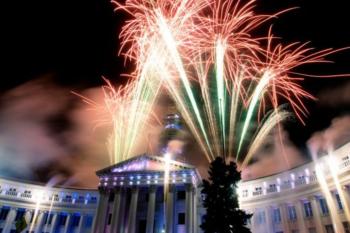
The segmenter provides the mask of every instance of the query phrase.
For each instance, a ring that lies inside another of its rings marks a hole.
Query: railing
[[[277,187],[271,187],[267,188],[266,192],[269,193],[277,192]]]
[[[261,191],[254,191],[253,194],[253,196],[258,196],[263,194],[263,192]]]

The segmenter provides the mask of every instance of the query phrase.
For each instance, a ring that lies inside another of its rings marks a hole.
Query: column
[[[71,225],[71,221],[73,214],[69,213],[68,212],[65,223],[64,230],[63,232],[66,233],[68,233],[70,229]]]
[[[127,233],[135,233],[136,217],[137,212],[137,208],[138,194],[139,190],[137,187],[133,187],[132,190],[130,206],[129,211],[127,227]]]
[[[123,233],[125,230],[125,211],[127,204],[127,191],[126,189],[122,189],[121,192],[121,204],[119,213],[120,217],[119,221],[120,221],[119,227],[118,225],[117,227],[118,231],[116,232],[121,233]]]
[[[193,189],[192,184],[188,184],[187,186],[186,184],[186,199],[185,203],[186,207],[186,211],[185,215],[186,233],[193,233],[193,228],[192,224],[193,224],[192,218],[193,214],[193,193],[192,195]]]
[[[99,233],[104,232],[105,223],[107,212],[108,207],[109,193],[105,190],[100,190],[100,197],[98,207],[94,221],[93,228],[93,232],[95,233]]]
[[[11,208],[8,214],[5,222],[4,227],[2,232],[5,233],[9,233],[14,223],[15,218],[17,213],[17,209],[13,208]]]
[[[27,227],[23,230],[24,232],[29,230],[32,223],[31,224],[32,211],[28,210],[26,210],[24,216],[25,221],[27,225]]]
[[[50,213],[53,214],[52,220],[51,223],[50,231],[49,231],[50,233],[54,233],[55,231],[56,226],[58,222],[58,213]]]
[[[146,233],[153,233],[154,223],[155,210],[156,192],[156,186],[150,186],[149,189],[148,207],[147,212],[147,220],[146,229]]]
[[[166,233],[173,233],[173,229],[174,209],[174,198],[175,186],[173,185],[169,185],[169,189],[167,195],[166,212]]]
[[[287,205],[283,203],[279,205],[279,207],[281,211],[282,222],[283,228],[283,232],[286,233],[290,233],[291,231],[289,223],[287,209]]]
[[[267,206],[264,211],[265,211],[266,221],[266,228],[267,232],[274,232],[273,224],[273,220],[271,216],[272,214],[272,208],[271,206]]]
[[[349,206],[350,204],[350,196],[349,187],[345,185],[343,187],[343,191],[346,204],[347,202]]]
[[[119,224],[120,214],[119,216],[120,211],[121,197],[121,191],[119,188],[115,190],[114,203],[113,201],[112,214],[111,231],[109,232],[114,233],[118,233],[117,228]]]
[[[299,233],[307,233],[307,231],[304,218],[303,209],[303,202],[302,202],[298,200],[296,201],[294,201],[293,204],[295,205],[297,216],[297,220]]]
[[[44,212],[40,212],[38,215],[36,223],[35,231],[33,232],[37,233],[41,233],[43,228],[44,222],[45,213]]]
[[[256,209],[252,210],[249,212],[253,214],[251,218],[251,226],[250,228],[251,232],[256,232],[255,225],[256,227],[256,218],[255,214],[256,210],[254,210]]]
[[[193,196],[193,231],[194,233],[198,233],[199,228],[198,224],[197,220],[198,222],[198,214],[197,203],[198,199],[197,194],[198,191],[197,188],[194,187]]]
[[[319,233],[326,233],[325,228],[323,226],[322,221],[322,217],[319,206],[317,202],[317,198],[314,196],[312,196],[308,198],[310,201],[312,210],[313,218],[315,224],[316,232]]]
[[[85,223],[87,215],[83,213],[82,213],[80,217],[80,222],[79,220],[78,228],[76,232],[79,233],[84,233],[85,231]]]

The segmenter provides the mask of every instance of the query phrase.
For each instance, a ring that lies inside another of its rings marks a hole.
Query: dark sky
[[[49,73],[54,75],[54,81],[61,85],[74,89],[85,88],[100,85],[102,75],[117,81],[119,74],[127,72],[130,67],[124,67],[122,58],[117,58],[118,44],[118,33],[126,17],[119,12],[115,13],[109,1],[105,0],[42,0],[28,1],[18,0],[16,1],[2,1],[1,6],[2,23],[1,30],[1,45],[0,94],[19,85]],[[301,42],[311,41],[312,46],[319,49],[330,48],[338,48],[350,46],[350,15],[348,11],[347,1],[341,0],[326,1],[320,0],[258,0],[256,9],[260,12],[271,13],[290,7],[296,6],[300,8],[281,16],[273,22],[274,35],[282,37],[285,42],[303,41]],[[308,101],[306,104],[310,111],[310,115],[304,126],[297,122],[291,122],[286,126],[290,133],[291,138],[298,146],[302,146],[313,132],[327,127],[334,117],[348,113],[350,109],[348,104],[340,104],[335,107],[325,106],[317,102]],[[316,65],[311,68],[306,67],[303,71],[316,74],[350,73],[350,51],[344,51],[329,58],[336,63],[325,66]],[[342,86],[348,79],[318,79],[310,78],[303,83],[304,88],[317,96],[322,91]]]

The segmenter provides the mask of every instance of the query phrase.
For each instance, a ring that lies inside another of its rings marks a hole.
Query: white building
[[[250,226],[253,233],[330,233],[334,232],[341,233],[350,233],[350,215],[349,211],[350,201],[349,189],[350,185],[350,142],[328,155],[324,155],[317,161],[308,163],[293,169],[273,175],[241,183],[239,187],[240,199],[240,206],[247,211],[254,214],[250,222]]]
[[[99,196],[97,190],[80,189],[53,187],[49,188],[42,184],[37,184],[0,178],[0,233],[17,233],[15,223],[24,219],[28,226],[21,232],[40,233],[80,233],[91,232],[93,221],[95,214]]]

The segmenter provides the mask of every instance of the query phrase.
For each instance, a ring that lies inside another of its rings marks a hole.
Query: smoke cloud
[[[314,133],[311,137],[307,142],[308,146],[313,153],[314,154],[327,152],[329,149],[332,150],[337,148],[346,143],[350,141],[350,115],[347,115],[339,117],[333,119],[329,127],[325,130]]]
[[[350,82],[346,82],[346,83],[339,86],[335,88],[323,90],[318,94],[318,98],[320,105],[335,108],[333,107],[337,107],[341,105],[349,105],[350,103]]]
[[[267,138],[259,151],[254,155],[252,164],[243,170],[241,175],[243,180],[248,180],[270,175],[289,169],[296,167],[303,164],[308,161],[308,160],[290,140],[288,133],[282,127],[280,131],[277,129],[270,134]]]
[[[100,169],[110,165],[106,139],[111,132],[111,125],[95,126],[99,116],[97,112],[93,110],[78,97],[72,94],[71,90],[54,84],[48,76],[21,85],[3,94],[0,99],[0,176],[12,177],[46,182],[52,177],[58,176],[66,177],[59,183],[67,185],[96,188],[98,181],[94,172]],[[135,155],[144,153],[157,154],[159,147],[159,139],[163,126],[159,123],[167,112],[166,105],[160,102],[154,110],[159,119],[148,123],[144,129],[138,142],[133,151]],[[100,87],[96,87],[78,92],[99,103],[103,103],[103,94]],[[181,142],[170,142],[171,150],[177,150],[182,146]]]

